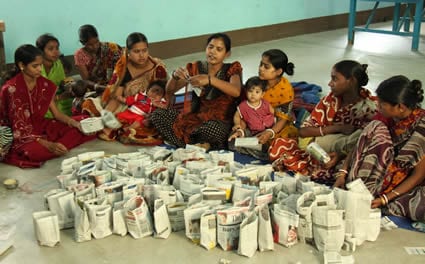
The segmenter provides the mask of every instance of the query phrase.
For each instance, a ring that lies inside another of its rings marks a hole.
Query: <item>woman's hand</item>
[[[376,197],[373,201],[372,199],[371,208],[373,209],[378,208],[382,206],[382,201],[380,197],[377,198]]]
[[[259,144],[265,144],[271,139],[273,135],[272,132],[268,131],[269,130],[265,130],[256,135],[257,139],[258,137]]]
[[[346,175],[341,175],[337,177],[335,183],[333,184],[333,188],[338,188],[345,189]]]
[[[208,75],[204,74],[200,74],[200,75],[193,76],[188,79],[189,83],[194,86],[196,87],[200,87],[207,86],[209,83]]]
[[[243,133],[242,135],[240,128],[239,130],[235,130],[233,133],[228,139],[229,142],[234,139],[238,138],[243,137]]]
[[[68,150],[63,144],[55,142],[51,142],[44,139],[39,139],[38,141],[41,145],[45,147],[52,153],[58,156],[61,156],[67,153],[68,151]]]
[[[175,70],[174,70],[172,74],[172,78],[177,81],[182,79],[184,80],[188,80],[190,77],[189,73],[186,68],[180,67]]]
[[[337,153],[338,152],[331,152],[330,154],[329,152],[330,160],[330,161],[324,164],[324,168],[327,169],[329,169],[335,167],[338,163],[340,159],[340,158]]]

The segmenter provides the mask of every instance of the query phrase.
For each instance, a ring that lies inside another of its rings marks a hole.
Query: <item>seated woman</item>
[[[184,86],[186,86],[184,107],[183,112],[179,114],[176,109],[158,109],[152,113],[151,118],[152,123],[167,142],[178,147],[183,147],[187,144],[200,144],[207,149],[222,149],[227,147],[227,140],[232,124],[232,118],[236,108],[237,102],[236,98],[240,97],[242,68],[239,62],[228,63],[224,63],[225,59],[230,56],[231,46],[231,40],[226,34],[220,33],[211,35],[208,39],[205,52],[207,60],[188,63],[185,68],[179,68],[172,73],[172,77],[168,82],[166,87],[167,99],[172,97],[175,93]],[[188,100],[191,95],[191,101]]]
[[[315,142],[331,155],[331,161],[326,164],[322,164],[315,160],[306,152],[300,149],[295,139],[278,138],[275,143],[279,148],[269,154],[273,161],[278,170],[287,170],[310,175],[312,180],[327,184],[332,184],[334,180],[333,178],[334,168],[340,161],[344,159],[354,146],[363,128],[371,121],[377,110],[376,98],[372,96],[369,91],[361,87],[366,85],[369,79],[366,70],[368,65],[362,65],[355,61],[347,60],[343,60],[334,65],[331,72],[331,78],[329,85],[331,92],[320,100],[302,126],[299,131],[299,136],[303,138],[308,137],[313,137]]]
[[[85,80],[89,88],[94,91],[99,90],[104,90],[112,74],[115,65],[121,55],[121,47],[115,43],[109,42],[100,42],[96,28],[92,25],[87,24],[80,27],[79,30],[79,37],[80,43],[84,46],[75,52],[74,57],[75,65],[82,79]]]
[[[6,81],[1,90],[0,99],[0,125],[10,127],[13,132],[13,142],[10,150],[6,156],[4,162],[21,167],[38,167],[48,160],[65,154],[71,149],[87,141],[96,138],[93,136],[86,136],[80,132],[81,128],[80,123],[60,112],[57,108],[54,99],[56,91],[56,86],[49,80],[41,76],[41,72],[43,59],[43,54],[37,47],[30,45],[22,45],[15,52],[15,61],[16,69],[12,78]],[[47,119],[44,117],[49,108],[55,119]]]
[[[65,74],[65,70],[60,57],[59,43],[58,39],[50,34],[43,34],[37,38],[36,43],[36,47],[40,49],[43,53],[43,61],[41,73],[42,76],[50,80],[58,87],[55,98],[56,104],[59,110],[63,113],[69,116],[71,115],[71,111],[72,97],[69,91],[65,91],[64,86]],[[49,110],[46,115],[47,118],[53,118],[53,114]]]
[[[350,182],[356,179],[361,179],[375,198],[372,202],[372,208],[381,207],[385,214],[407,217],[416,221],[425,221],[425,110],[421,108],[424,93],[421,82],[417,80],[410,80],[404,76],[394,76],[382,82],[378,87],[376,91],[378,97],[380,113],[363,131],[356,146],[340,171],[337,176],[336,187],[343,187],[346,182]]]
[[[269,160],[269,153],[266,151],[269,147],[275,138],[284,137],[292,138],[297,136],[297,129],[293,126],[291,117],[292,107],[292,102],[294,98],[294,91],[291,83],[282,75],[285,73],[289,75],[294,75],[294,64],[288,61],[287,55],[282,51],[278,49],[273,49],[263,52],[258,71],[260,79],[266,82],[266,89],[262,99],[266,101],[274,108],[274,114],[276,118],[276,122],[269,128],[256,134],[259,143],[263,145],[262,150],[250,149],[252,148],[238,147],[236,150],[232,141],[228,147],[241,153],[251,155],[262,160]]]
[[[99,116],[102,109],[107,110],[116,114],[121,112],[127,109],[127,105],[116,98],[121,96],[126,97],[145,92],[151,83],[158,80],[167,80],[167,74],[165,66],[162,61],[149,55],[148,45],[148,41],[145,35],[141,33],[136,32],[131,34],[127,37],[126,44],[127,48],[117,63],[107,89],[103,93],[102,97],[86,99],[82,106],[83,112],[86,112],[93,116]],[[116,133],[110,129],[106,128],[99,134],[99,138],[107,141],[112,140],[116,137]]]

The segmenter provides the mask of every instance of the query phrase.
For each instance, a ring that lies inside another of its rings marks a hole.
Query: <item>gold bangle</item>
[[[386,194],[383,194],[381,197],[383,198],[385,202],[384,205],[387,205],[389,203],[388,196],[387,198]]]
[[[383,197],[381,195],[380,197],[381,203],[384,207],[385,205],[385,201]]]

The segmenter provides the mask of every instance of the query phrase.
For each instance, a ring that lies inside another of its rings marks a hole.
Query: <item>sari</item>
[[[51,69],[50,70],[48,74],[42,64],[42,68],[41,75],[46,78],[52,81],[57,87],[56,95],[61,95],[64,91],[64,90],[61,85],[62,83],[65,79],[65,73],[63,65],[60,59],[57,59],[53,64]],[[65,99],[56,101],[56,104],[59,110],[60,111],[65,114],[69,116],[71,115],[72,98],[67,98]],[[49,109],[44,117],[49,118],[54,118],[53,115]]]
[[[232,119],[237,105],[237,99],[212,86],[207,86],[202,89],[202,93],[198,96],[194,91],[190,92],[186,90],[184,108],[187,112],[178,113],[176,109],[157,109],[151,116],[152,122],[163,138],[171,144],[178,147],[183,147],[187,144],[205,143],[209,143],[212,149],[224,149],[227,145],[227,138],[231,128]],[[217,73],[215,77],[228,82],[233,75],[242,76],[242,68],[239,62],[224,63],[222,67]],[[198,62],[188,63],[186,67],[191,77],[200,74],[208,74],[208,65],[206,61],[196,61]]]
[[[355,154],[351,163],[351,168],[347,180],[349,182],[359,178],[363,181],[373,196],[376,197],[380,195],[389,193],[411,175],[416,165],[425,158],[425,110],[417,108],[408,117],[398,122],[391,119],[387,119],[379,115],[364,130],[359,139]],[[413,220],[425,221],[425,184],[423,181],[419,186],[391,201],[383,211],[388,214],[408,217]]]
[[[11,128],[13,132],[13,142],[11,147],[4,160],[5,163],[21,167],[39,167],[47,160],[57,157],[37,141],[40,138],[63,144],[69,150],[85,142],[94,138],[93,136],[85,136],[76,128],[72,128],[67,125],[53,119],[47,119],[44,117],[56,92],[56,86],[50,81],[43,77],[39,77],[34,88],[30,92],[27,87],[22,72],[6,82],[1,90],[0,105],[0,124]]]
[[[167,74],[165,66],[160,59],[149,56],[148,59],[152,62],[153,66],[149,69],[137,76],[131,76],[127,68],[127,59],[126,50],[124,53],[116,64],[111,78],[107,87],[101,96],[96,98],[89,98],[84,101],[82,105],[82,111],[88,113],[92,116],[100,116],[101,111],[108,103],[112,95],[118,87],[122,86],[124,87],[123,94],[124,97],[134,96],[139,93],[145,93],[151,82],[158,80],[167,80]],[[123,129],[119,131],[118,139],[122,144],[139,145],[160,145],[163,141],[159,137],[159,135],[156,129],[143,126],[132,131],[123,132],[127,126],[132,124],[124,124]],[[124,111],[129,107],[125,104],[121,104],[114,112],[114,114],[118,114]]]
[[[167,80],[167,74],[165,66],[160,59],[149,56],[149,60],[153,63],[153,67],[137,76],[131,76],[128,71],[127,66],[127,56],[125,50],[124,53],[116,64],[110,80],[102,96],[94,98],[87,98],[82,105],[82,111],[92,116],[100,116],[100,112],[107,104],[111,98],[111,94],[113,94],[118,87],[124,86],[123,97],[134,96],[140,92],[145,93],[150,83],[157,80]],[[119,113],[127,109],[127,105],[123,104],[114,111],[115,114]]]
[[[100,42],[100,47],[95,57],[88,53],[82,47],[75,52],[74,57],[75,65],[80,66],[86,66],[89,73],[89,80],[99,84],[107,84],[111,74],[117,61],[118,61],[121,55],[121,47],[115,43],[107,42]]]
[[[332,92],[320,100],[302,126],[305,127],[322,127],[330,125],[351,125],[359,129],[350,135],[334,134],[313,138],[321,147],[324,144],[331,145],[324,150],[329,151],[335,151],[341,154],[346,154],[354,147],[361,130],[372,120],[377,110],[377,99],[367,90],[362,88],[360,92],[360,99],[356,102],[343,106],[340,97],[336,97]],[[274,161],[274,165],[280,170],[287,170],[301,173],[306,175],[310,175],[312,180],[318,182],[328,184],[332,184],[334,180],[333,178],[334,168],[329,170],[324,169],[322,164],[304,150],[300,148],[296,139],[279,138],[274,141],[274,147],[270,153],[270,159]]]

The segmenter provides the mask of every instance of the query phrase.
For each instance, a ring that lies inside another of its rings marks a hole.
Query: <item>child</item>
[[[72,106],[71,108],[72,114],[73,116],[80,115],[82,114],[82,110],[81,105],[84,99],[85,99],[85,95],[88,89],[87,85],[86,84],[83,80],[78,80],[72,83],[71,84],[71,93],[74,98],[72,102]]]
[[[274,111],[272,106],[266,101],[263,98],[266,88],[266,82],[261,80],[259,77],[252,77],[245,83],[246,97],[247,99],[240,103],[234,115],[234,124],[230,138],[229,136],[229,141],[238,137],[253,136],[267,129],[269,129],[275,124]]]
[[[150,126],[149,122],[147,118],[155,109],[160,108],[166,109],[167,103],[164,98],[165,94],[165,81],[154,81],[148,86],[146,94],[140,93],[133,96],[129,96],[125,98],[122,96],[118,96],[117,100],[128,105],[128,109],[116,115],[119,121],[124,124],[124,130],[129,129],[136,129],[142,126]]]

